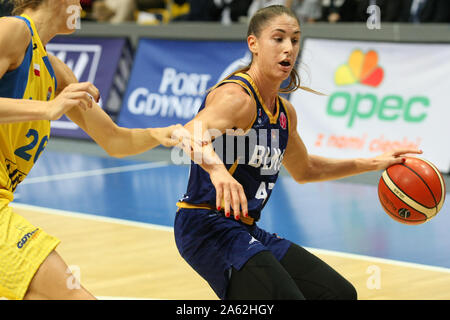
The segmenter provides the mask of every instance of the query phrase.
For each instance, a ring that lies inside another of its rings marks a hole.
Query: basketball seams
[[[420,159],[430,166],[436,173],[440,181],[441,187],[441,198],[438,204],[437,205],[437,212],[439,212],[443,205],[445,200],[446,192],[446,186],[442,176],[439,170],[430,162],[424,159]]]
[[[435,204],[434,208],[436,208],[438,205],[438,203],[434,194],[427,182],[412,168],[405,164],[400,164],[403,166],[407,168],[415,174],[425,185],[432,196],[433,199]],[[436,213],[437,215],[437,212]]]
[[[385,212],[386,212],[395,219],[401,220],[405,222],[406,223],[413,225],[414,224],[419,224],[419,222],[424,222],[428,220],[424,214],[425,218],[422,220],[409,220],[398,215],[393,214],[380,200],[380,202],[382,206],[385,210]]]
[[[389,186],[389,183],[391,183],[395,185],[399,191],[405,195],[405,197],[410,198],[400,190],[391,179],[388,175],[388,177],[389,181],[388,183],[385,178],[384,176],[386,171],[385,171],[382,176],[382,180],[384,183],[386,187],[391,193],[397,197],[397,199],[409,207],[413,209],[418,213],[424,216],[424,220],[409,220],[402,217],[398,215],[393,214],[383,203],[381,198],[379,196],[380,200],[380,203],[387,213],[403,221],[412,223],[423,222],[427,221],[429,218],[426,213],[421,212],[414,208],[414,206],[406,202],[395,194]],[[414,202],[413,198],[410,200]],[[427,210],[432,210],[430,209],[424,208]]]
[[[403,198],[397,196],[398,199],[404,203],[412,208],[419,207],[419,208],[415,210],[425,215],[428,219],[436,214],[436,212],[435,208],[429,208],[424,206],[418,202],[411,198],[400,189],[394,182],[389,175],[387,171],[388,170],[385,170],[382,175],[383,180],[388,188],[389,189],[393,190],[393,187]],[[395,194],[394,191],[393,194]]]
[[[428,161],[420,158],[411,158],[411,160],[399,165],[403,166],[389,171],[390,167],[383,172],[379,182],[378,191],[381,205],[388,215],[399,222],[407,224],[419,224],[427,221],[436,216],[443,206],[446,195],[446,186],[442,175],[435,165]],[[390,200],[393,202],[393,207],[389,204]],[[424,217],[424,220],[416,220],[422,217]],[[402,212],[406,210],[411,212]],[[430,193],[432,198],[429,197]],[[426,206],[422,202],[427,204]]]

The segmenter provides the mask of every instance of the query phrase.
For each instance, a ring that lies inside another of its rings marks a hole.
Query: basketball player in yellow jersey
[[[95,299],[85,288],[73,289],[67,287],[67,281],[72,275],[66,273],[68,267],[55,250],[60,241],[33,225],[15,213],[9,205],[17,186],[27,175],[45,148],[50,135],[50,120],[55,120],[65,114],[89,134],[109,155],[119,157],[141,153],[160,144],[167,146],[174,146],[179,142],[171,138],[173,131],[182,126],[173,126],[166,128],[144,129],[130,129],[118,127],[98,105],[99,93],[96,87],[89,83],[79,83],[71,70],[62,62],[56,58],[47,54],[44,46],[57,34],[67,34],[73,32],[70,21],[70,6],[80,6],[80,0],[15,0],[15,13],[22,16],[0,18],[0,119],[0,297],[11,299]]]

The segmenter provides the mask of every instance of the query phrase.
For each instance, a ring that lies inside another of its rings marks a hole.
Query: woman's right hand
[[[57,120],[68,111],[74,107],[78,107],[86,111],[87,109],[92,108],[92,104],[93,100],[98,103],[100,96],[99,90],[91,83],[87,82],[82,83],[73,83],[64,88],[62,92],[54,99],[45,104],[44,117],[47,120]]]
[[[211,171],[210,172],[210,178],[216,190],[216,206],[218,210],[224,209],[225,215],[226,217],[230,217],[232,208],[235,220],[239,220],[241,211],[244,217],[248,217],[248,208],[247,199],[243,187],[238,181],[233,178],[223,165]]]

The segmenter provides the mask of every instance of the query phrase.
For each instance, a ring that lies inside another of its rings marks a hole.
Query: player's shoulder
[[[27,46],[31,38],[31,34],[30,30],[25,21],[14,17],[2,17],[0,20],[0,36],[3,41],[3,38],[8,39],[9,42],[15,45],[23,45]]]
[[[226,123],[224,128],[230,128],[234,127],[239,128],[247,128],[253,117],[256,112],[255,103],[246,91],[242,87],[235,83],[225,83],[220,86],[213,89],[208,95],[205,104],[204,112],[208,113],[211,121],[215,122]]]
[[[31,33],[25,21],[17,18],[11,17],[4,17],[0,19],[0,42],[3,52],[14,58],[16,55],[18,59],[23,53],[29,45],[31,38]]]
[[[237,83],[232,82],[228,82],[223,84],[216,88],[211,92],[215,99],[219,99],[227,103],[232,107],[237,107],[241,108],[250,107],[254,104],[254,101],[250,95],[243,86]]]

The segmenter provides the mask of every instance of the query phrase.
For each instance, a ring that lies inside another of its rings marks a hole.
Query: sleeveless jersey
[[[0,197],[12,201],[14,192],[17,186],[27,175],[44,149],[50,136],[50,121],[45,120],[5,124],[0,124]],[[15,70],[5,73],[0,80],[0,97],[6,98],[25,99],[48,101],[55,97],[56,79],[46,51],[41,41],[31,18],[25,15],[18,17],[27,24],[32,37],[21,65]]]
[[[239,135],[227,133],[215,139],[213,145],[216,152],[234,178],[243,186],[248,203],[249,216],[258,222],[261,211],[267,202],[275,185],[288,141],[289,131],[289,115],[282,98],[278,96],[276,100],[276,106],[273,116],[265,105],[255,84],[248,74],[239,73],[224,80],[215,87],[221,86],[226,83],[236,83],[243,87],[246,91],[256,102],[256,115],[249,129]],[[215,208],[216,202],[216,190],[210,179],[209,174],[197,164],[191,161],[190,173],[187,192],[177,205],[182,208],[200,208],[204,207]],[[206,97],[205,98],[199,112],[205,107]]]

